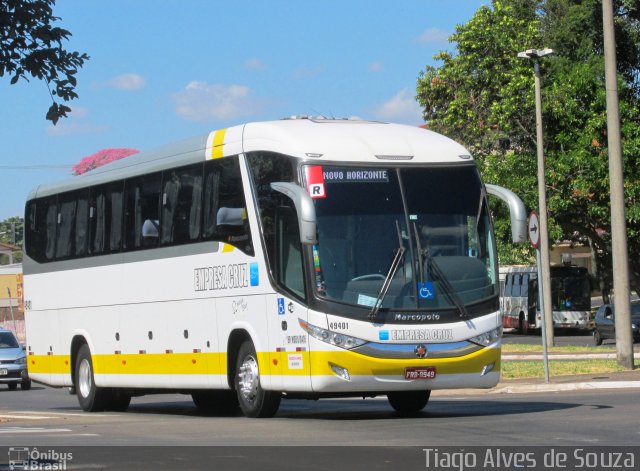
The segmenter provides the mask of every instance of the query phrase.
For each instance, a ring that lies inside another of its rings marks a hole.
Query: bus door
[[[283,201],[275,210],[274,230],[275,234],[272,267],[278,292],[267,299],[267,313],[269,321],[270,342],[270,364],[273,386],[287,390],[308,389],[310,385],[309,357],[307,336],[300,326],[300,320],[307,322],[308,310],[306,303],[306,291],[304,271],[303,253],[296,210],[293,204]]]

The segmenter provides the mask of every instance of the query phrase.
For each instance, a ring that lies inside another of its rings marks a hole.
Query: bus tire
[[[218,391],[196,391],[191,394],[194,403],[198,409],[206,413],[215,415],[228,416],[236,415],[239,406],[238,397],[235,390],[222,390]]]
[[[21,390],[30,390],[32,385],[32,383],[30,379],[26,379],[28,380],[23,380],[20,385],[21,386]]]
[[[387,394],[388,401],[395,411],[403,415],[413,415],[419,413],[427,404],[430,398],[431,390],[425,391],[405,391],[391,392]]]
[[[518,333],[521,335],[525,335],[528,333],[528,329],[524,313],[520,313],[519,318],[518,329]]]
[[[239,350],[237,359],[234,383],[239,405],[244,415],[253,418],[264,418],[273,417],[276,413],[279,407],[281,400],[281,393],[276,391],[269,391],[265,390],[261,387],[258,361],[254,345],[251,341],[245,341],[241,346]]]
[[[126,411],[130,404],[131,399],[131,395],[122,392],[117,390],[111,390],[110,393],[105,393],[105,401],[104,406],[106,411],[122,412]]]
[[[95,385],[92,360],[90,350],[87,344],[83,344],[80,348],[76,357],[75,382],[76,393],[80,407],[87,412],[93,412],[106,410],[112,391],[105,388],[100,388]]]

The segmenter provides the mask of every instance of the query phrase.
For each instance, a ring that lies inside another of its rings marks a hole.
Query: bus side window
[[[125,230],[124,247],[128,250],[157,247],[159,240],[160,195],[161,173],[156,173],[132,179],[128,179],[125,184]]]
[[[244,190],[241,177],[238,156],[213,160],[205,163],[205,176],[203,209],[204,213],[203,220],[203,239],[208,240],[214,240],[224,242],[234,246],[250,255],[254,254],[253,246],[247,214]]]
[[[521,280],[521,296],[524,297],[528,297],[529,281],[529,275],[527,274],[523,274]]]
[[[89,244],[92,254],[96,255],[115,252],[120,250],[122,238],[123,212],[123,182],[114,182],[116,183],[106,185],[92,189],[90,200],[90,242]]]
[[[28,203],[28,216],[26,236],[26,247],[28,256],[40,263],[54,260],[55,251],[55,237],[57,225],[57,220],[56,197],[49,197],[35,200]]]
[[[518,274],[514,275],[514,276],[512,288],[512,296],[517,297],[521,296],[521,290],[522,276]]]
[[[301,298],[305,298],[305,291],[303,270],[302,249],[298,222],[296,210],[292,206],[281,206],[276,209],[276,239],[277,243],[276,252],[276,273],[277,281],[282,285],[286,287]]]
[[[508,273],[505,278],[505,282],[504,295],[506,297],[511,297],[512,294],[513,276],[511,273]]]
[[[197,164],[191,166],[165,171],[163,176],[161,244],[166,245],[174,245],[194,242],[199,239],[201,231],[202,208],[203,164]]]

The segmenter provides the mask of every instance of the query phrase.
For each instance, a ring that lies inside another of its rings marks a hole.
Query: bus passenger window
[[[224,242],[234,246],[250,255],[254,253],[247,213],[244,191],[237,157],[228,157],[205,163],[205,176],[203,209],[204,213],[203,220],[203,238],[207,240],[214,240]]]
[[[125,236],[124,245],[127,250],[133,250],[143,248],[149,248],[157,246],[159,241],[159,214],[160,194],[161,174],[157,173],[133,179],[127,180],[125,184],[126,189],[125,204]]]
[[[201,228],[203,164],[197,165],[165,171],[163,180],[161,245],[169,245],[182,244],[199,240]]]
[[[110,253],[120,250],[122,237],[122,205],[123,199],[122,186],[122,181],[92,189],[91,193],[90,214],[90,243],[91,253],[96,255],[104,253]]]

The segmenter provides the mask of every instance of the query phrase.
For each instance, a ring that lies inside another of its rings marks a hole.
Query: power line
[[[0,165],[0,170],[37,170],[58,169],[71,169],[73,166],[73,164],[64,164],[60,165]]]

